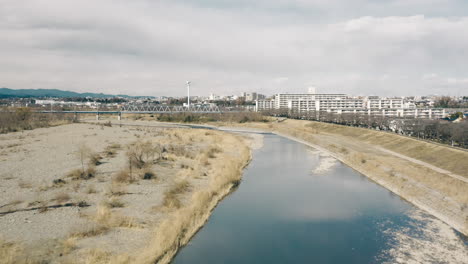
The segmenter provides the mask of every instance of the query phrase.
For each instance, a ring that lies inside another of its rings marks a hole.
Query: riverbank
[[[381,185],[420,208],[440,219],[463,234],[468,235],[468,167],[468,152],[412,139],[379,131],[307,121],[295,120],[286,120],[282,122],[238,124],[234,123],[216,124],[217,126],[251,128],[270,131],[330,153],[334,157]]]
[[[198,129],[139,127],[119,127],[110,125],[73,124],[56,127],[37,129],[25,132],[0,135],[0,159],[2,169],[0,173],[0,247],[1,263],[28,263],[32,262],[65,263],[154,263],[156,259],[161,263],[168,263],[179,247],[184,245],[197,230],[203,225],[218,202],[238,185],[244,168],[250,160],[250,150],[247,145],[261,144],[261,137],[250,138],[217,131]]]

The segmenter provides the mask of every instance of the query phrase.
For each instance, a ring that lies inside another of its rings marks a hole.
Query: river
[[[304,145],[276,135],[264,135],[264,146],[253,153],[253,160],[244,173],[243,180],[239,188],[219,204],[206,224],[194,237],[190,243],[180,251],[172,262],[176,264],[187,263],[355,263],[371,263],[394,262],[396,252],[402,236],[410,234],[414,239],[427,240],[422,230],[427,229],[427,219],[437,220],[422,213],[410,204],[338,161]],[[415,210],[424,217],[414,217]],[[466,250],[466,244],[461,244],[461,251]]]

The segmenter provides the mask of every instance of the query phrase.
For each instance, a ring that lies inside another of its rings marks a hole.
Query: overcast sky
[[[306,92],[309,86],[317,87],[318,92],[329,93],[342,92],[354,95],[375,95],[468,94],[468,0],[187,0],[0,0],[0,87],[17,88],[52,88],[84,92],[99,92],[116,94],[181,96],[185,94],[185,80],[192,80],[192,94],[201,95],[218,94],[222,95],[253,91],[268,94],[283,92]]]

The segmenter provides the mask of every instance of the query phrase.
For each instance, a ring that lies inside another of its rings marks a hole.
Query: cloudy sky
[[[358,95],[468,94],[468,1],[460,0],[186,0],[0,0],[0,87],[20,88],[52,88],[84,92],[122,93],[133,95],[162,95],[179,96],[185,93],[185,80],[193,81],[193,95],[219,94],[238,94],[243,91],[255,91],[266,94],[282,92],[305,92],[309,86],[316,86],[319,92],[341,92]]]

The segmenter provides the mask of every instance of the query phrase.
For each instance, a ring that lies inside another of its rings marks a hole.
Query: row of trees
[[[445,120],[442,120],[394,117],[388,117],[379,115],[355,114],[351,113],[339,114],[323,111],[312,111],[299,113],[286,110],[272,110],[263,113],[268,115],[317,121],[349,126],[366,128],[384,131],[394,132],[400,134],[447,144],[464,148],[468,148],[468,121],[464,120],[460,122],[456,123]]]
[[[448,96],[444,96],[437,98],[434,103],[434,107],[439,108],[468,108],[468,102],[466,97],[463,97],[463,101],[458,101]]]

